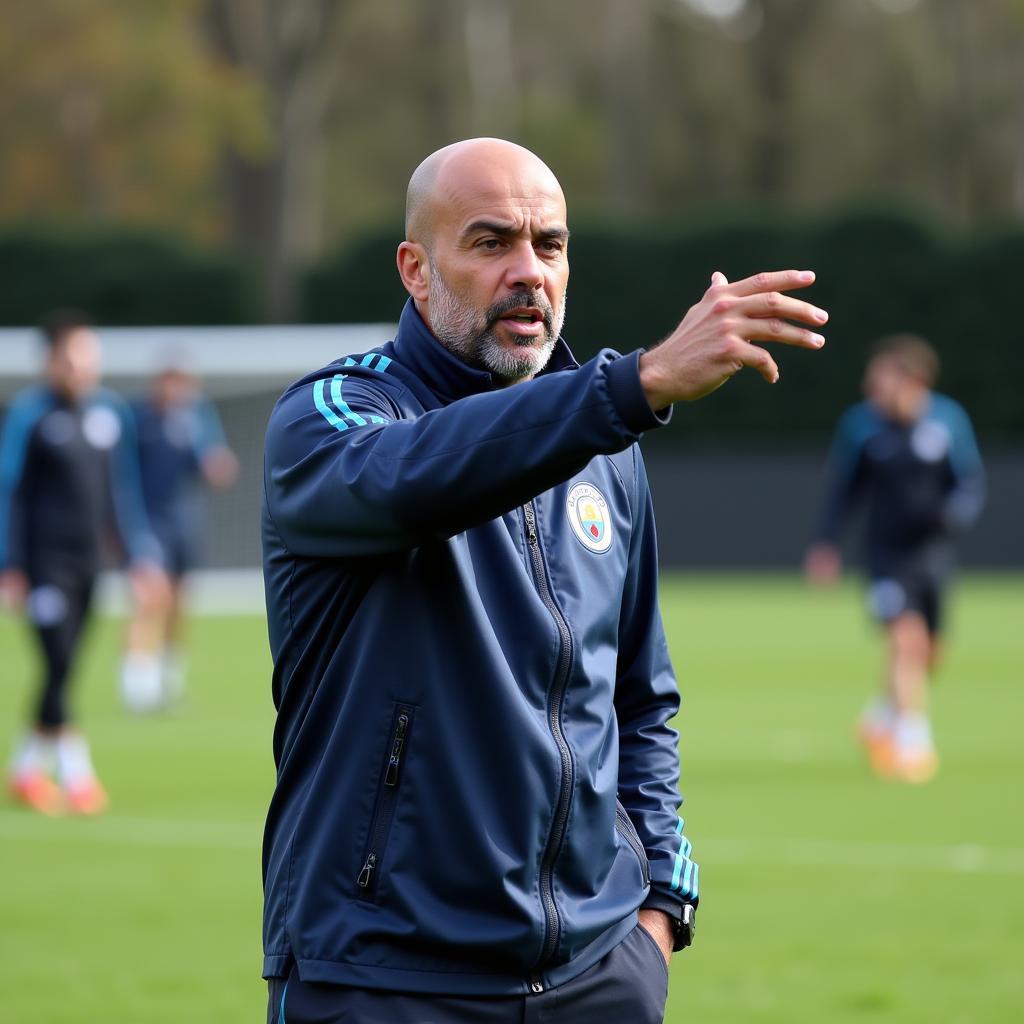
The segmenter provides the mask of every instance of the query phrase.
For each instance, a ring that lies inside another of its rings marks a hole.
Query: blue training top
[[[198,526],[198,503],[203,459],[214,449],[226,443],[219,418],[211,402],[202,396],[196,396],[184,403],[166,408],[149,398],[138,399],[132,406],[137,428],[143,499],[150,515],[156,523],[183,523],[192,526]]]
[[[867,503],[866,537],[869,559],[907,554],[953,536],[970,526],[981,512],[986,492],[983,466],[969,418],[961,406],[944,395],[933,393],[918,421],[906,425],[885,418],[871,402],[864,401],[848,409],[840,419],[828,459],[826,496],[820,538],[837,543],[849,512],[859,500]]]
[[[152,534],[142,501],[133,419],[126,403],[112,392],[100,388],[76,402],[63,397],[44,385],[20,391],[10,406],[0,442],[0,568],[18,568],[32,575],[43,567],[91,574],[100,566],[104,537],[110,532],[120,539],[122,550],[133,561],[161,562],[160,550]]]

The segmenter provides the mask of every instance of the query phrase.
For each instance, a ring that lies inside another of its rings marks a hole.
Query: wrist
[[[656,412],[671,405],[673,400],[668,390],[667,383],[659,365],[659,361],[654,352],[646,351],[640,355],[638,367],[641,387],[651,409]]]

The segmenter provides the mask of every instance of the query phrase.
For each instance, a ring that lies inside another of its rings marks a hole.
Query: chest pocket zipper
[[[646,853],[630,818],[620,802],[616,798],[616,827],[619,833],[632,849],[640,862],[645,887],[650,884],[650,868]]]
[[[396,708],[378,788],[378,793],[370,826],[363,864],[357,879],[358,897],[365,900],[374,900],[379,882],[380,868],[396,807],[413,717],[413,707],[401,703]]]

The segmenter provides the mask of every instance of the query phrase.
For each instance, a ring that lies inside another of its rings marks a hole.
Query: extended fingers
[[[824,337],[812,331],[796,326],[777,318],[753,318],[747,319],[739,331],[740,335],[749,341],[764,341],[779,342],[800,347],[815,349],[821,348],[825,342]]]
[[[777,291],[769,291],[746,297],[733,299],[733,309],[750,318],[778,318],[798,321],[816,326],[826,323],[828,319],[828,312],[810,303],[787,296]]]
[[[813,271],[788,270],[779,272],[763,272],[726,286],[731,293],[738,296],[750,296],[760,293],[778,291],[787,291],[807,287],[815,281],[815,275]]]

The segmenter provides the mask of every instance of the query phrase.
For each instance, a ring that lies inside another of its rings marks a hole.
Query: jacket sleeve
[[[699,903],[699,869],[691,857],[691,843],[683,834],[684,823],[680,816],[678,734],[669,724],[679,710],[680,696],[670,659],[658,603],[658,559],[653,507],[640,451],[634,448],[635,472],[635,511],[630,543],[627,583],[620,614],[619,643],[615,704],[619,735],[619,797],[647,853],[651,877],[651,891],[643,906],[664,909],[684,903]]]
[[[984,468],[969,416],[962,407],[951,401],[947,414],[951,433],[950,464],[952,476],[952,486],[942,509],[942,524],[950,533],[960,533],[972,526],[981,514],[986,498],[986,482]]]
[[[44,403],[24,393],[16,398],[9,409],[0,438],[0,569],[26,569],[25,532],[27,521],[26,494],[27,478],[31,468],[28,463],[29,450],[34,429],[45,409]]]
[[[817,535],[819,540],[835,544],[840,542],[844,525],[859,497],[863,483],[863,447],[866,436],[863,409],[859,406],[848,410],[841,417],[831,444],[825,469],[825,490],[820,524]]]
[[[381,385],[368,378],[341,374],[298,386],[286,393],[273,412],[267,432],[264,478],[267,510],[285,545],[296,555],[334,557],[381,554],[447,538],[504,513],[572,475],[597,454],[623,451],[646,430],[668,420],[650,410],[639,381],[638,352],[622,358],[607,350],[577,370],[556,372],[505,389],[471,396],[406,419]]]
[[[117,415],[121,426],[120,434],[110,453],[109,471],[112,503],[116,528],[123,548],[131,563],[147,562],[162,566],[164,560],[160,545],[152,531],[144,503],[139,463],[140,453],[135,420],[129,405],[117,396],[109,395],[107,399],[113,412]]]

